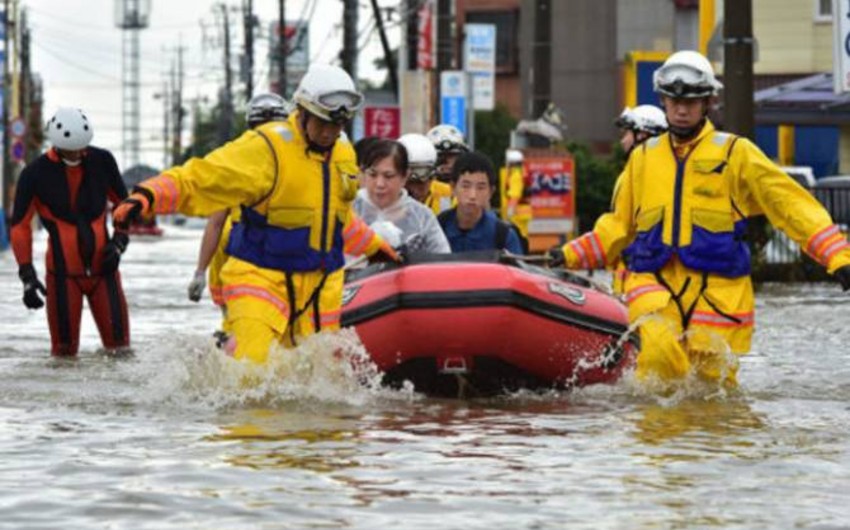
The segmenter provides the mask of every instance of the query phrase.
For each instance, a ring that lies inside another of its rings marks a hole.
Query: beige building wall
[[[828,72],[832,71],[832,22],[816,20],[816,7],[818,0],[753,0],[753,29],[758,45],[758,59],[754,66],[754,73],[759,74],[778,74]]]

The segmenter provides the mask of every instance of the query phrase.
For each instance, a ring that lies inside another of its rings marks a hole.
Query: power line
[[[38,41],[34,40],[33,43],[36,47],[40,49],[49,55],[63,62],[64,64],[93,75],[119,83],[122,81],[119,78],[100,72],[83,65],[79,64],[63,55],[49,49]]]

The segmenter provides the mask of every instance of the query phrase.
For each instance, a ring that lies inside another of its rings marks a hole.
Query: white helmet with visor
[[[286,102],[281,96],[273,93],[261,93],[252,97],[248,103],[248,107],[246,113],[246,123],[252,128],[270,121],[277,121],[286,120],[289,114]]]
[[[625,108],[615,123],[617,127],[631,130],[635,132],[645,132],[652,136],[656,136],[666,131],[668,126],[665,114],[661,109],[653,105],[640,105],[634,108]]]
[[[447,124],[439,124],[428,131],[427,136],[439,154],[461,153],[469,150],[464,140],[463,134],[457,127]]]
[[[712,66],[706,57],[695,51],[686,50],[674,53],[653,73],[654,92],[675,98],[691,99],[702,98],[717,95],[722,88],[722,84],[716,79]]]
[[[352,79],[343,69],[333,65],[313,64],[302,78],[293,96],[294,102],[308,112],[323,120],[339,124],[343,124],[351,120],[363,104],[363,96],[356,88]]]
[[[407,152],[410,172],[410,179],[414,181],[424,182],[429,180],[434,176],[437,159],[437,151],[429,139],[425,136],[421,134],[409,133],[398,138],[398,142],[404,146]]]

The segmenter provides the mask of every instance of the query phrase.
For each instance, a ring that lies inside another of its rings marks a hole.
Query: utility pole
[[[285,0],[278,0],[278,40],[279,44],[278,57],[278,91],[281,96],[287,98],[287,79],[286,62],[288,53],[287,46],[286,24],[285,15]]]
[[[533,50],[532,70],[530,80],[530,84],[532,95],[531,118],[539,117],[544,112],[551,100],[551,37],[552,17],[551,0],[535,0]]]
[[[453,34],[454,0],[438,0],[437,9],[437,69],[438,73],[446,70],[452,70],[454,67],[454,43]]]
[[[392,90],[398,99],[400,96],[399,91],[398,74],[391,50],[388,41],[381,14],[376,0],[371,0],[374,15],[379,33]]]
[[[7,132],[2,135],[2,174],[0,174],[0,194],[2,198],[0,205],[0,214],[2,218],[0,222],[0,227],[3,231],[0,235],[0,250],[7,248],[8,242],[6,232],[7,228],[6,217],[11,208],[11,161],[9,156],[10,136]],[[3,0],[3,15],[0,21],[0,26],[3,30],[4,50],[10,50],[10,35],[12,26],[9,15],[11,4],[10,0]],[[9,115],[8,98],[4,98],[0,104],[0,112],[2,120],[2,127],[4,132],[9,130]],[[9,94],[9,60],[3,61],[2,80],[3,94]]]
[[[184,48],[181,43],[177,49],[177,53],[176,74],[173,66],[172,69],[172,79],[173,97],[171,101],[174,119],[174,123],[171,141],[171,155],[172,165],[176,166],[181,162],[182,152],[182,134],[184,113],[183,108],[183,85],[184,81],[183,54]]]
[[[751,0],[724,1],[724,82],[725,86],[723,104],[724,129],[754,140],[753,68],[752,2]]]
[[[223,144],[231,139],[233,127],[232,75],[231,66],[230,43],[229,18],[227,4],[220,3],[216,6],[221,10],[223,33],[223,41],[224,51],[223,55],[225,79],[225,83],[222,91],[221,100],[221,112],[219,132],[219,143]]]
[[[350,75],[356,86],[358,82],[357,71],[357,61],[358,57],[357,42],[358,9],[358,0],[343,0],[343,48],[341,52],[342,68]],[[351,137],[353,124],[349,120],[345,127],[347,134]]]
[[[341,52],[342,67],[357,83],[357,36],[358,14],[358,0],[343,0],[343,48]]]
[[[245,77],[246,93],[246,100],[250,100],[253,94],[254,49],[253,51],[254,29],[253,0],[244,0],[243,5],[244,35],[245,57],[245,67],[246,73]]]
[[[417,70],[418,64],[419,19],[418,6],[419,2],[416,0],[406,0],[404,13],[406,22],[406,70]]]

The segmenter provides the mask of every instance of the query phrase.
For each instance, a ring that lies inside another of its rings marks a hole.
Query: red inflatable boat
[[[617,299],[593,287],[587,279],[564,272],[555,272],[489,253],[472,255],[433,256],[401,266],[373,266],[349,275],[344,292],[342,326],[354,326],[374,362],[384,373],[385,383],[395,387],[409,380],[417,391],[428,395],[454,397],[493,395],[522,389],[557,389],[616,381],[637,352],[634,340],[628,334],[627,310]]]

